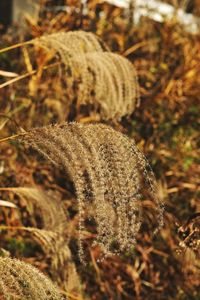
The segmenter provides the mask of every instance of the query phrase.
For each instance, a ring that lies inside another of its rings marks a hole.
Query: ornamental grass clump
[[[63,299],[56,287],[47,277],[34,267],[21,261],[17,259],[5,258],[0,257],[0,299],[5,300],[57,300],[61,300]]]
[[[136,236],[140,228],[142,219],[142,203],[141,199],[142,185],[142,181],[146,182],[149,193],[156,203],[158,227],[162,226],[163,205],[158,198],[156,188],[156,181],[147,161],[143,155],[138,149],[133,140],[105,125],[101,124],[91,124],[65,123],[61,125],[51,126],[35,129],[31,131],[23,137],[23,141],[32,146],[51,161],[58,166],[62,166],[71,178],[75,188],[78,202],[79,218],[79,254],[82,261],[84,257],[83,241],[85,226],[85,220],[89,217],[93,218],[96,223],[97,237],[93,244],[99,244],[105,257],[113,253],[119,253],[125,250],[130,250],[136,242]],[[90,211],[90,217],[86,212]]]

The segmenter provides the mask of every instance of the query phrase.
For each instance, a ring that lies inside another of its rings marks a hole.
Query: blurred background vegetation
[[[77,0],[55,1],[46,0],[40,1],[1,1],[0,8],[1,37],[0,42],[1,49],[50,33],[61,31],[80,30],[91,31],[98,35],[110,48],[113,52],[123,55],[133,63],[139,78],[141,99],[140,106],[128,117],[124,117],[120,122],[106,121],[115,128],[135,138],[138,145],[150,162],[158,181],[159,193],[165,203],[165,226],[153,239],[144,227],[138,237],[138,243],[132,252],[118,257],[114,256],[100,263],[96,263],[95,258],[99,249],[91,249],[90,236],[86,241],[88,248],[88,264],[85,268],[79,263],[76,253],[76,236],[71,237],[70,247],[82,284],[82,295],[69,294],[69,299],[91,299],[98,300],[111,299],[115,300],[136,299],[162,300],[167,299],[199,299],[199,262],[190,249],[179,249],[180,238],[177,233],[178,227],[185,223],[190,216],[200,211],[199,199],[200,195],[199,184],[200,169],[199,162],[199,135],[200,49],[200,39],[198,23],[200,15],[200,0],[180,1],[176,0],[159,2],[168,3],[174,7],[174,13],[160,21],[155,20],[146,14],[138,18],[136,1],[104,1],[90,0],[82,2]],[[42,70],[47,61],[44,52],[29,45],[0,53],[0,136],[3,138],[35,127],[52,123],[75,120],[81,122],[100,121],[88,105],[83,108],[75,106],[69,95],[63,92],[55,69],[51,70]],[[31,155],[15,141],[1,143],[0,154],[0,180],[1,188],[8,187],[39,186],[56,191],[65,205],[69,224],[75,224],[77,207],[73,187],[63,174],[40,158]],[[24,259],[49,274],[48,260],[38,245],[24,233],[13,230],[1,230],[1,240],[0,244],[2,255],[10,255]],[[7,191],[1,191],[0,198],[16,204],[19,209],[0,206],[0,225],[15,226],[34,226],[36,217],[22,198]],[[179,8],[193,15],[197,30],[191,30],[189,25],[183,25],[177,16]],[[151,212],[151,203],[146,199],[147,214]],[[121,2],[129,4],[124,8]],[[24,78],[19,77],[24,74]]]

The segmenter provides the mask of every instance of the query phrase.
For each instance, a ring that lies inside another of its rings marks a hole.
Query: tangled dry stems
[[[0,295],[2,300],[30,300],[28,299],[35,300],[61,300],[62,298],[59,292],[52,282],[44,275],[38,270],[34,267],[30,265],[16,259],[4,258],[0,257]]]
[[[142,179],[146,182],[150,195],[156,201],[157,211],[158,229],[162,224],[163,205],[158,198],[156,188],[156,182],[153,174],[147,161],[138,149],[133,140],[105,125],[99,124],[94,125],[74,123],[66,123],[61,125],[49,126],[33,130],[23,137],[23,141],[32,146],[56,165],[64,167],[65,171],[70,175],[75,187],[78,201],[79,211],[79,254],[82,261],[84,260],[83,237],[83,231],[85,227],[84,220],[88,217],[85,213],[88,207],[92,208],[93,213],[89,216],[95,220],[97,225],[97,237],[94,243],[100,245],[105,256],[126,250],[130,250],[136,241],[136,236],[139,230],[142,220],[141,211],[142,213],[141,203]]]
[[[109,52],[107,47],[103,43],[97,36],[90,32],[78,31],[74,31],[72,32],[61,32],[43,36],[37,39],[33,40],[34,44],[44,48],[48,51],[52,50],[58,53],[65,68],[65,73],[64,77],[65,85],[64,89],[68,90],[68,95],[73,94],[79,105],[92,104],[96,112],[100,113],[102,119],[108,119],[119,120],[124,116],[131,114],[139,103],[139,86],[136,72],[132,64],[126,59],[119,55]]]

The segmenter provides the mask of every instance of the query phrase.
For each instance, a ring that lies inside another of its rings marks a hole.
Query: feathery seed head
[[[65,69],[64,76],[65,86],[63,90],[69,89],[66,96],[73,95],[77,100],[77,104],[81,105],[92,104],[95,111],[100,113],[101,118],[106,120],[108,119],[119,120],[124,116],[131,114],[139,103],[139,86],[136,72],[132,64],[125,58],[119,55],[111,53],[97,36],[91,32],[77,31],[72,31],[68,32],[60,32],[38,38],[32,41],[34,44],[44,48],[48,51],[53,50],[59,55]]]
[[[52,282],[44,275],[38,270],[34,267],[21,261],[17,259],[5,258],[0,257],[0,298],[4,300],[17,300],[15,299],[24,300],[63,300],[59,292]]]
[[[94,210],[93,218],[95,219],[97,226],[97,237],[96,241],[101,247],[105,256],[113,252],[117,253],[121,251],[130,249],[135,242],[137,234],[141,224],[141,201],[140,197],[142,185],[142,177],[146,181],[150,195],[155,199],[158,213],[158,227],[162,226],[162,220],[163,206],[158,198],[156,188],[156,181],[147,161],[143,155],[136,146],[133,140],[105,125],[99,124],[90,124],[66,123],[62,125],[50,126],[32,130],[28,135],[24,137],[24,141],[32,146],[57,165],[62,166],[71,177],[75,187],[78,201],[79,211],[79,227],[80,235],[79,239],[80,251],[80,257],[83,258],[83,247],[82,243],[83,235],[85,212],[88,206],[92,206]]]

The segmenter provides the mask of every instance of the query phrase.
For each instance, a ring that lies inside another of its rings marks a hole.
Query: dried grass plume
[[[84,221],[87,217],[85,212],[89,206],[93,212],[91,216],[95,220],[97,227],[97,234],[96,243],[100,245],[105,256],[132,248],[136,241],[136,236],[139,230],[142,219],[141,197],[142,187],[142,181],[145,180],[150,196],[155,200],[157,207],[157,213],[158,229],[162,224],[163,203],[158,198],[155,178],[147,161],[136,146],[134,141],[122,134],[105,125],[99,124],[93,125],[74,123],[67,123],[60,125],[50,126],[32,130],[28,135],[24,136],[23,141],[32,146],[56,165],[64,167],[65,171],[69,174],[74,184],[78,201],[79,213],[79,226],[80,238],[79,236],[80,257],[83,258],[84,254],[82,241],[85,226]]]
[[[69,32],[60,32],[43,36],[34,40],[33,43],[38,46],[46,49],[47,52],[52,51],[58,54],[65,69],[63,77],[64,84],[62,89],[66,90],[66,97],[76,99],[78,106],[88,104],[92,105],[95,112],[99,113],[102,119],[120,120],[124,116],[130,115],[139,103],[139,86],[136,72],[132,64],[125,58],[119,55],[111,53],[108,48],[104,45],[103,41],[94,34],[90,32],[78,31],[71,31]]]
[[[34,227],[21,227],[20,229],[30,234],[33,240],[41,246],[46,258],[49,262],[49,268],[51,276],[59,285],[69,292],[81,294],[81,286],[80,279],[77,273],[75,264],[72,259],[71,251],[68,244],[69,242],[69,238],[67,232],[67,221],[63,206],[61,201],[59,201],[59,196],[54,193],[56,192],[46,191],[36,187],[33,188],[29,187],[17,187],[15,188],[5,188],[5,190],[11,191],[17,194],[20,198],[22,197],[28,204],[33,206],[33,215],[40,217],[40,229],[36,223]]]
[[[17,259],[5,258],[0,257],[0,299],[5,300],[40,300],[63,300],[62,296],[52,282],[44,275],[38,270],[34,267],[21,261]]]

